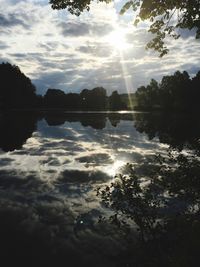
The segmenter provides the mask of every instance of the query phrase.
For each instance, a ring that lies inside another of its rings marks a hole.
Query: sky
[[[125,1],[119,0],[109,4],[101,3],[93,3],[89,12],[84,12],[78,17],[69,13],[65,10],[60,11],[52,9],[47,0],[0,0],[0,62],[9,62],[20,67],[21,71],[30,78],[37,88],[37,94],[44,94],[48,88],[55,88],[63,90],[67,93],[70,92],[79,92],[85,88],[90,89],[101,86],[107,89],[108,94],[115,90],[120,93],[135,92],[138,87],[149,83],[152,77],[158,81],[160,81],[163,75],[169,75],[178,70],[182,71],[185,70],[193,77],[200,68],[200,41],[195,39],[193,34],[189,31],[183,32],[182,37],[177,40],[167,40],[167,44],[170,50],[169,54],[161,59],[156,52],[145,49],[145,45],[152,37],[147,31],[148,23],[141,23],[138,27],[133,26],[133,22],[135,15],[132,11],[122,16],[118,14]]]

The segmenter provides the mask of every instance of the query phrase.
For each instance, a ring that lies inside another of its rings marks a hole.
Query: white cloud
[[[164,75],[172,73],[178,70],[186,70],[193,74],[198,69],[200,60],[199,51],[200,44],[187,32],[184,36],[185,37],[173,42],[169,41],[170,53],[161,60],[156,53],[152,51],[146,51],[144,47],[146,43],[152,37],[146,31],[146,24],[144,23],[137,28],[133,26],[130,19],[131,13],[126,16],[119,16],[120,2],[113,4],[106,5],[106,3],[92,4],[90,12],[85,12],[79,17],[73,16],[65,11],[58,11],[52,10],[47,0],[40,1],[36,0],[25,1],[4,0],[0,0],[0,14],[1,40],[0,44],[1,52],[1,61],[7,60],[14,64],[18,65],[26,75],[28,75],[37,86],[39,91],[44,93],[48,87],[53,87],[62,89],[66,91],[76,91],[86,88],[92,88],[96,86],[103,86],[110,92],[117,89],[121,92],[125,92],[127,88],[132,91],[142,84],[147,84],[151,78],[155,78],[159,80]],[[119,35],[119,41],[109,42],[108,35],[114,30],[116,34],[117,29],[124,33],[125,39],[128,45],[126,50],[120,52],[114,47],[117,42],[121,41]]]

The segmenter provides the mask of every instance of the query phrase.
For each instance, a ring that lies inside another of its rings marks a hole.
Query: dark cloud
[[[96,183],[100,181],[107,181],[111,178],[106,173],[99,171],[90,171],[72,170],[66,170],[60,175],[62,176],[58,179],[58,183],[72,183],[76,182],[85,183],[91,182],[92,183]]]
[[[0,14],[0,27],[5,28],[9,27],[8,28],[17,26],[21,26],[25,28],[29,28],[29,26],[25,23],[23,19],[19,18],[17,15],[13,14],[9,14],[5,15],[1,13]]]
[[[109,154],[103,153],[96,153],[92,154],[89,154],[91,155],[76,158],[76,160],[77,160],[82,163],[89,163],[87,164],[92,165],[99,166],[97,165],[102,165],[106,164],[105,165],[113,163],[113,161],[110,156]]]
[[[72,21],[74,22],[64,22],[58,23],[58,25],[61,29],[63,35],[67,37],[68,36],[74,37],[88,35],[90,29],[88,24],[87,23]]]
[[[76,50],[82,53],[89,54],[93,55],[97,57],[108,57],[112,52],[112,48],[109,46],[102,45],[100,44],[95,44],[95,43],[92,45],[93,44],[89,45],[81,46]]]
[[[1,261],[6,262],[6,266],[11,266],[20,265],[21,267],[30,266],[47,266],[51,267],[60,266],[71,266],[76,267],[81,266],[114,267],[116,261],[126,248],[125,240],[120,236],[113,224],[107,223],[101,224],[96,222],[101,214],[98,210],[90,208],[77,214],[69,205],[70,201],[63,202],[50,197],[48,201],[33,206],[27,201],[20,203],[16,201],[4,198],[1,198],[0,207],[0,214],[1,218],[0,225],[1,244],[0,242],[1,256]]]
[[[0,49],[2,50],[6,49],[10,47],[9,45],[1,41],[0,42]]]
[[[13,57],[18,59],[21,58],[26,58],[27,57],[27,53],[9,53],[9,55]]]
[[[61,29],[62,34],[67,37],[67,36],[74,37],[90,35],[103,36],[107,34],[113,30],[113,27],[109,24],[105,23],[99,24],[97,23],[94,25],[90,23],[81,22],[77,21],[70,21],[68,22],[58,22],[58,25]]]
[[[44,73],[40,74],[40,75],[37,79],[33,79],[34,84],[38,87],[40,88],[40,93],[45,93],[47,88],[59,88],[64,89],[62,84],[67,82],[67,77],[66,73],[65,73],[61,71],[54,71],[52,72]],[[44,88],[41,88],[42,87]]]
[[[9,164],[14,161],[13,159],[9,158],[1,158],[0,161],[0,167],[5,166],[11,165]]]
[[[38,194],[47,190],[48,190],[48,185],[43,182],[39,178],[35,172],[27,172],[12,170],[6,171],[8,170],[0,170],[0,185],[1,189],[5,189],[9,191],[10,189],[11,191],[15,188],[16,192],[12,194],[13,198],[17,196],[17,191],[23,193],[24,197],[32,195]],[[25,192],[27,195],[25,196]],[[30,190],[29,192],[27,191]],[[21,199],[22,200],[25,198]]]
[[[0,54],[0,63],[1,63],[5,62],[3,63],[8,62],[12,64],[13,64],[15,63],[11,60],[10,59],[9,57],[6,57],[2,54]]]
[[[43,164],[41,165],[46,164],[50,166],[60,166],[61,162],[56,158],[54,157],[50,157],[45,160],[41,160],[40,163]]]
[[[195,76],[200,70],[200,67],[195,65],[196,64],[192,64],[188,63],[187,64],[183,64],[181,67],[181,71],[185,71],[184,70],[188,72],[188,74],[189,72],[191,76]]]
[[[114,30],[113,26],[109,25],[111,24],[105,23],[97,23],[94,25],[95,24],[90,25],[92,35],[93,34],[99,36],[103,36],[108,34]]]

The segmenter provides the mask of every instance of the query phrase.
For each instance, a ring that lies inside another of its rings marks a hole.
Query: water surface
[[[134,165],[151,164],[156,154],[165,155],[169,146],[180,150],[186,147],[197,146],[196,140],[199,138],[200,128],[195,119],[191,120],[186,116],[164,117],[157,114],[127,112],[125,113],[102,113],[22,114],[8,113],[0,116],[1,129],[0,136],[0,197],[1,229],[3,249],[5,253],[12,254],[22,265],[33,257],[31,266],[39,266],[47,262],[51,266],[64,266],[68,262],[72,266],[89,266],[127,266],[127,259],[118,262],[117,258],[126,248],[126,241],[122,239],[111,225],[103,226],[97,223],[100,218],[111,212],[101,205],[101,201],[96,195],[96,189],[109,183],[128,161]],[[193,125],[196,127],[194,132]]]

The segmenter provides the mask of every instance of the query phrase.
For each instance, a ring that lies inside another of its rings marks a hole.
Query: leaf
[[[120,11],[120,15],[123,15],[132,5],[133,7],[134,2],[133,4],[133,1],[129,1],[125,3],[123,7],[122,7]]]

